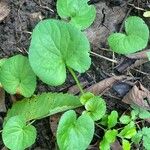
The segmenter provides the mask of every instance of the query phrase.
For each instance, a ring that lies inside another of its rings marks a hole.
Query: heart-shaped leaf
[[[85,72],[90,66],[91,62],[89,55],[90,46],[88,40],[84,34],[76,28],[70,24],[66,23],[62,21],[54,20],[44,20],[39,23],[35,28],[32,35],[32,39],[29,51],[29,59],[31,66],[33,70],[42,81],[50,85],[51,85],[55,86],[60,85],[65,82],[66,76],[66,66],[71,68],[81,73]]]
[[[0,81],[2,85],[7,92],[11,94],[15,94],[16,93],[21,94],[26,97],[30,97],[33,94],[36,87],[36,77],[31,67],[27,58],[21,55],[17,55],[5,60],[5,61],[3,65],[1,66],[0,77]]]
[[[5,125],[3,129],[2,136],[4,144],[10,149],[13,150],[23,150],[28,147],[32,145],[35,141],[36,137],[36,130],[34,126],[30,125],[26,125],[25,119],[24,119],[20,116],[15,116],[11,118],[10,118]]]
[[[87,148],[91,141],[93,137],[94,131],[94,122],[91,118],[91,117],[85,114],[82,114],[77,120],[77,117],[75,111],[71,110],[65,113],[64,113],[60,120],[57,131],[57,142],[59,146],[60,150],[84,150]]]
[[[91,118],[95,121],[99,120],[105,115],[106,109],[106,105],[105,101],[101,98],[97,96],[94,96],[94,97],[87,101],[85,105],[86,111],[82,112],[85,113],[91,116]]]
[[[57,0],[57,11],[59,15],[61,18],[65,18],[70,19],[70,23],[74,25],[80,29],[85,29],[89,27],[93,22],[96,16],[96,11],[94,6],[90,5],[88,5],[88,1],[90,0]]]
[[[133,17],[129,17],[125,22],[125,28],[126,34],[120,33],[114,33],[109,36],[108,41],[110,48],[115,52],[121,54],[128,54],[136,52],[145,48],[147,45],[149,37],[149,31],[148,27],[145,23],[140,17],[132,16]]]

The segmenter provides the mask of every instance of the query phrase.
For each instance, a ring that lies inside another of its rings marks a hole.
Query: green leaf
[[[131,149],[131,145],[129,141],[124,139],[123,139],[122,143],[123,147],[123,150],[130,150]]]
[[[23,150],[30,146],[35,142],[36,136],[36,130],[34,126],[30,125],[26,125],[26,122],[24,118],[21,117],[23,116],[15,116],[11,118],[10,118],[5,125],[3,129],[2,136],[3,141],[4,143],[9,149],[14,150]]]
[[[118,133],[118,131],[114,129],[113,130],[109,130],[105,133],[104,137],[107,141],[109,144],[114,143],[116,139],[116,137]]]
[[[141,140],[143,135],[142,131],[138,131],[132,138],[132,140],[131,138],[132,142],[136,143],[134,144],[139,144],[139,143]]]
[[[130,116],[126,115],[122,115],[119,120],[121,120],[119,121],[123,124],[128,124],[131,120]]]
[[[134,53],[145,48],[147,45],[149,37],[149,31],[148,27],[145,23],[140,17],[132,16],[127,19],[125,23],[125,28],[126,34],[120,33],[114,33],[109,36],[108,41],[109,45],[114,52],[121,54],[129,54]]]
[[[85,105],[87,101],[88,101],[95,96],[94,95],[94,94],[90,92],[88,92],[84,94],[80,97],[80,102],[84,105]]]
[[[133,110],[137,116],[141,119],[146,119],[150,118],[150,112],[147,110],[136,105],[132,105],[132,108],[135,110]]]
[[[150,128],[144,127],[143,129],[142,127],[143,139],[143,146],[147,149],[145,150],[150,150]]]
[[[102,150],[110,150],[110,143],[108,143],[108,142],[105,138],[100,142],[99,149]]]
[[[147,55],[150,62],[150,52],[147,52]]]
[[[137,119],[137,115],[133,109],[131,112],[131,118],[132,120],[136,120]]]
[[[10,58],[5,61],[1,68],[0,77],[0,81],[5,90],[9,93],[12,94],[18,93],[21,94],[26,97],[30,97],[34,92],[36,87],[36,77],[31,68],[29,62],[27,58],[21,55],[17,55]]]
[[[82,73],[89,69],[91,62],[91,60],[89,56],[90,46],[89,42],[84,33],[83,33],[73,26],[69,24],[62,21],[50,19],[42,21],[35,27],[35,29],[33,30],[31,44],[29,50],[29,60],[32,68],[36,75],[44,82],[50,85],[51,85],[55,86],[60,85],[65,82],[66,76],[66,67],[69,67],[80,73]]]
[[[105,114],[102,118],[99,123],[104,126],[107,126],[108,124],[108,114]]]
[[[88,1],[90,0],[57,0],[57,11],[60,17],[64,19],[70,19],[70,23],[74,25],[80,29],[85,29],[89,27],[93,22],[96,16],[96,11],[94,6],[92,5],[88,5]]]
[[[77,117],[75,111],[71,110],[63,114],[58,125],[57,134],[57,142],[59,146],[60,150],[85,150],[88,146],[90,143],[93,137],[94,133],[94,122],[91,118],[91,117],[85,114],[82,114],[77,120]]]
[[[130,123],[123,128],[123,130],[121,130],[121,132],[117,135],[123,138],[131,139],[132,137],[136,135],[137,132],[136,131],[135,123],[132,121]]]
[[[117,123],[118,116],[118,112],[116,111],[112,111],[110,115],[108,117],[108,128],[110,128],[114,127]]]
[[[82,112],[85,113],[91,116],[94,121],[100,120],[105,114],[106,112],[106,105],[105,101],[100,97],[96,96],[92,98],[86,102],[85,107],[86,111]]]
[[[143,16],[146,17],[150,17],[150,11],[145,11],[147,12],[144,12]]]
[[[43,118],[43,117],[55,114],[59,112],[65,111],[69,109],[73,109],[82,106],[82,105],[80,102],[79,98],[70,94],[65,94],[59,93],[61,94],[53,93],[44,93],[42,94],[29,99],[27,98],[26,98],[21,101],[16,102],[8,112],[5,120],[7,121],[10,117],[18,115],[25,117],[26,121]]]

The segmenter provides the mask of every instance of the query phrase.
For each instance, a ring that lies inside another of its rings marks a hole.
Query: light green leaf
[[[130,139],[134,136],[135,136],[137,132],[136,131],[135,123],[132,121],[127,125],[123,128],[123,129],[118,135],[121,137],[125,138]]]
[[[133,109],[131,112],[131,118],[132,120],[136,120],[137,119],[137,115]]]
[[[147,52],[147,55],[150,62],[150,52]]]
[[[89,27],[93,22],[96,16],[96,11],[94,6],[92,5],[88,5],[88,1],[90,0],[57,0],[57,11],[60,17],[64,19],[70,19],[70,23],[74,25],[80,29],[85,29]]]
[[[119,121],[123,124],[128,124],[131,120],[130,116],[126,115],[122,115],[119,120],[121,120]]]
[[[118,131],[114,129],[113,130],[109,130],[105,133],[104,137],[107,141],[109,144],[114,143],[116,139],[116,137],[118,133]]]
[[[35,29],[33,30],[31,44],[29,50],[29,60],[32,68],[36,75],[44,82],[50,85],[51,85],[55,86],[60,85],[65,82],[66,76],[66,66],[71,68],[80,73],[82,73],[89,69],[91,62],[91,60],[89,56],[90,46],[89,42],[84,33],[83,33],[73,26],[69,24],[62,21],[50,19],[42,21],[35,27]]]
[[[84,105],[85,105],[87,101],[88,101],[95,96],[94,95],[94,94],[90,92],[88,92],[84,94],[80,97],[80,102]]]
[[[125,23],[125,28],[126,34],[120,33],[114,33],[109,36],[108,41],[109,45],[114,52],[121,54],[129,54],[134,53],[145,48],[147,45],[149,37],[149,31],[148,27],[142,19],[142,18],[134,16],[127,18],[126,22]]]
[[[5,90],[9,93],[12,94],[18,93],[26,97],[30,97],[34,92],[36,87],[36,77],[30,66],[29,62],[27,58],[21,55],[17,55],[10,58],[5,61],[1,68],[0,77],[0,81]]]
[[[123,150],[130,150],[131,149],[131,145],[129,141],[124,139],[123,139],[122,143],[123,147]]]
[[[136,105],[132,105],[133,110],[137,116],[141,119],[146,119],[150,118],[150,112],[147,110],[143,108]]]
[[[108,128],[110,128],[114,127],[117,123],[118,116],[118,112],[116,111],[112,111],[110,115],[108,117]]]
[[[86,102],[85,107],[86,111],[82,112],[85,113],[91,116],[94,121],[100,120],[105,114],[106,112],[106,104],[104,100],[100,97],[96,96],[95,96]]]
[[[42,94],[29,99],[27,98],[26,98],[21,101],[16,102],[8,112],[5,120],[7,121],[10,117],[14,116],[19,115],[23,116],[26,120],[27,121],[43,118],[43,117],[55,114],[59,112],[65,111],[67,110],[76,108],[82,106],[82,105],[80,102],[79,98],[70,94],[65,94],[59,93],[61,94],[53,93],[44,93]]]
[[[132,142],[136,143],[134,144],[139,144],[139,143],[141,140],[143,135],[142,131],[138,131],[132,138],[132,140],[131,138]]]
[[[105,138],[100,142],[99,147],[99,149],[102,150],[110,150],[110,143],[108,143],[108,142]]]
[[[26,125],[26,123],[25,119],[21,116],[15,116],[11,118],[10,118],[5,125],[3,129],[2,136],[3,141],[4,143],[9,149],[14,150],[23,150],[30,146],[35,142],[36,136],[36,130],[34,126],[30,125]]]
[[[71,110],[63,114],[58,125],[57,134],[57,142],[59,146],[60,150],[84,150],[87,148],[91,141],[93,137],[94,131],[94,122],[91,118],[91,117],[85,114],[82,114],[77,120],[77,117],[75,111]]]
[[[150,11],[147,11],[143,13],[143,16],[146,17],[150,17]]]
[[[145,150],[150,150],[150,128],[144,127],[143,129],[142,127],[143,141],[143,146],[147,149]]]

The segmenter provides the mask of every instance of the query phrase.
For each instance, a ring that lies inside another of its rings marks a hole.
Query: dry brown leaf
[[[146,49],[148,50],[141,51],[133,54],[127,55],[128,58],[135,59],[144,59],[148,58],[147,53],[148,52],[150,52],[150,49]]]
[[[6,0],[1,0],[0,3],[0,21],[1,21],[9,14],[10,10],[6,2],[4,1]]]
[[[69,88],[67,93],[74,94],[75,95],[79,93],[80,91],[77,85],[73,85],[75,86],[72,86]],[[88,82],[81,82],[81,85],[83,88],[88,85]]]
[[[137,82],[129,92],[123,99],[122,101],[128,104],[135,104],[139,106],[150,110],[150,92],[139,82]]]
[[[55,135],[56,137],[56,133],[59,120],[61,116],[61,113],[53,115],[52,115],[49,120],[50,122],[50,127],[54,137]]]
[[[92,93],[96,95],[100,95],[104,94],[104,92],[108,91],[112,86],[115,82],[122,80],[126,78],[127,77],[123,75],[121,76],[113,76],[109,78],[107,78],[93,85],[86,89],[86,91],[92,92]]]
[[[4,89],[0,88],[0,112],[6,112],[5,99],[5,93]]]
[[[117,140],[112,144],[111,145],[111,150],[122,150],[122,148],[118,140]]]

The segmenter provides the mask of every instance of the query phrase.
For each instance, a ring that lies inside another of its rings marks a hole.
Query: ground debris
[[[6,0],[1,0],[0,3],[0,21],[4,20],[5,17],[7,17],[10,11],[10,10],[6,2],[4,1]]]
[[[150,91],[143,86],[140,82],[136,82],[136,83],[133,87],[124,97],[122,101],[128,104],[135,104],[146,109],[150,110]]]

